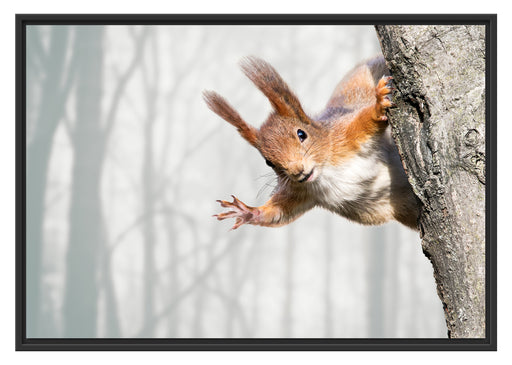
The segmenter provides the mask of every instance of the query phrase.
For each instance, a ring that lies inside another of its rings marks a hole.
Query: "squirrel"
[[[264,60],[251,56],[243,59],[240,63],[243,72],[270,101],[273,111],[259,129],[245,122],[236,110],[220,95],[212,91],[203,91],[203,97],[208,107],[219,116],[234,126],[245,140],[259,151],[266,163],[277,174],[277,185],[270,199],[260,207],[248,206],[232,195],[233,201],[216,200],[221,206],[230,210],[213,216],[220,220],[236,218],[232,230],[246,224],[274,227],[286,225],[314,207],[319,206],[355,222],[366,225],[376,225],[395,220],[417,231],[419,208],[416,198],[409,183],[388,126],[387,109],[394,106],[391,100],[393,88],[392,78],[381,55],[361,63],[349,72],[337,85],[324,110],[315,117],[308,116],[304,111],[297,97],[273,67]]]

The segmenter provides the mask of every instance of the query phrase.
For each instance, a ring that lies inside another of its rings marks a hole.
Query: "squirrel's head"
[[[298,99],[274,68],[263,60],[253,57],[248,57],[241,62],[241,68],[246,75],[270,101],[273,111],[259,129],[248,124],[241,117],[228,103],[225,99],[216,93],[211,91],[204,92],[204,98],[209,108],[232,125],[236,127],[242,137],[260,152],[269,166],[280,176],[286,175],[290,180],[301,183],[315,180],[329,150],[327,130],[306,115]]]

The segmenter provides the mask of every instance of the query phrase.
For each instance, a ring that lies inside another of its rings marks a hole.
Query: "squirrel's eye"
[[[307,133],[300,129],[297,130],[297,135],[300,141],[301,142],[303,142],[307,137]]]
[[[272,168],[276,167],[275,166],[274,164],[267,159],[265,161],[268,166]]]

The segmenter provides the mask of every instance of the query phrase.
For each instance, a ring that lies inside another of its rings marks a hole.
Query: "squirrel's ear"
[[[236,127],[241,136],[253,146],[257,148],[257,136],[258,130],[244,121],[238,113],[238,112],[234,110],[224,98],[218,94],[212,91],[203,91],[203,98],[210,109],[222,118],[231,124]]]
[[[239,63],[244,73],[262,92],[270,101],[274,109],[279,115],[298,118],[309,125],[310,120],[304,112],[298,99],[274,68],[270,64],[263,60],[253,56],[248,56]]]

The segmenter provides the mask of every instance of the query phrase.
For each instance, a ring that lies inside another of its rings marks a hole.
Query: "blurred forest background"
[[[208,110],[202,99],[202,91],[211,88],[227,98],[246,120],[258,126],[271,110],[268,102],[238,68],[238,60],[251,54],[271,62],[296,93],[307,112],[313,115],[322,109],[340,78],[357,63],[380,52],[373,26],[26,26],[26,57],[27,337],[168,337],[172,338],[335,337],[447,337],[442,307],[436,293],[431,264],[423,254],[417,233],[393,223],[380,227],[363,227],[317,208],[288,226],[275,229],[249,226],[230,232],[231,221],[218,222],[210,216],[222,210],[215,201],[234,194],[249,205],[260,205],[269,197],[274,183],[272,172],[255,149],[248,145],[230,125]]]

